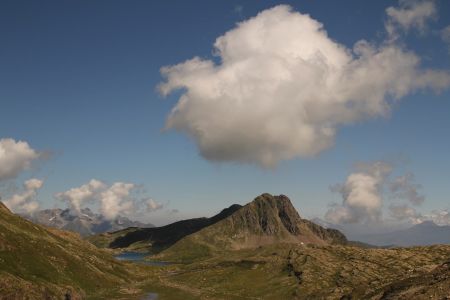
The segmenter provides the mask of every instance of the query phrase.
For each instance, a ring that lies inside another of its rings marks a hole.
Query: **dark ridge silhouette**
[[[184,237],[216,223],[229,216],[241,208],[243,206],[235,204],[223,210],[218,214],[210,218],[197,218],[179,221],[162,227],[146,228],[139,228],[113,240],[108,247],[113,248],[125,248],[134,243],[143,241],[149,243],[153,253],[157,253],[169,247]]]

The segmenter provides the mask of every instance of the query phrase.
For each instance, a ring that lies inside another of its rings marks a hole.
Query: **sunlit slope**
[[[335,245],[306,245],[287,243],[276,243],[252,249],[245,249],[223,252],[204,260],[200,260],[163,274],[161,278],[164,283],[195,292],[202,299],[365,299],[443,299],[450,294],[450,274],[447,262],[450,257],[450,246],[438,246],[386,249],[369,249],[351,246]]]
[[[13,214],[0,202],[0,299],[63,299],[66,293],[70,294],[73,300],[83,297],[93,298],[108,294],[134,280],[136,277],[127,270],[124,265],[118,262],[108,253],[79,238],[78,234],[43,227],[32,223],[20,217]]]

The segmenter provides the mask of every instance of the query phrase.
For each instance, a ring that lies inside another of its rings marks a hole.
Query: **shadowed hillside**
[[[130,228],[111,233],[107,233],[92,237],[88,240],[101,247],[122,248],[129,247],[135,249],[142,248],[157,253],[169,247],[184,237],[216,223],[232,214],[242,207],[239,205],[235,204],[223,210],[218,214],[210,218],[198,218],[179,221],[165,226],[152,228]]]

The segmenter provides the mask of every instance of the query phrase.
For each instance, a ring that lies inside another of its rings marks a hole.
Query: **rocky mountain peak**
[[[292,234],[297,235],[299,231],[297,224],[301,219],[298,213],[287,196],[283,195],[275,196],[265,193],[255,198],[251,203],[250,203],[243,208],[247,210],[245,214],[250,229],[254,229],[263,233],[269,234],[269,235],[278,233],[285,230]]]

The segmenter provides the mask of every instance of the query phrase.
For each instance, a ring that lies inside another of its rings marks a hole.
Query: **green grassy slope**
[[[109,294],[113,294],[123,287],[138,280],[137,272],[124,264],[116,261],[107,251],[100,250],[91,244],[80,239],[78,235],[71,233],[39,226],[9,212],[1,203],[0,206],[0,299],[45,299],[49,298],[62,299],[66,293],[71,294],[73,300],[83,297],[94,298],[102,298]]]
[[[277,243],[250,249],[234,250],[186,265],[177,267],[160,275],[165,284],[179,287],[196,293],[199,299],[443,299],[450,294],[450,274],[447,262],[450,257],[450,246],[438,246],[386,249],[368,249],[350,246],[332,245],[323,246]]]

